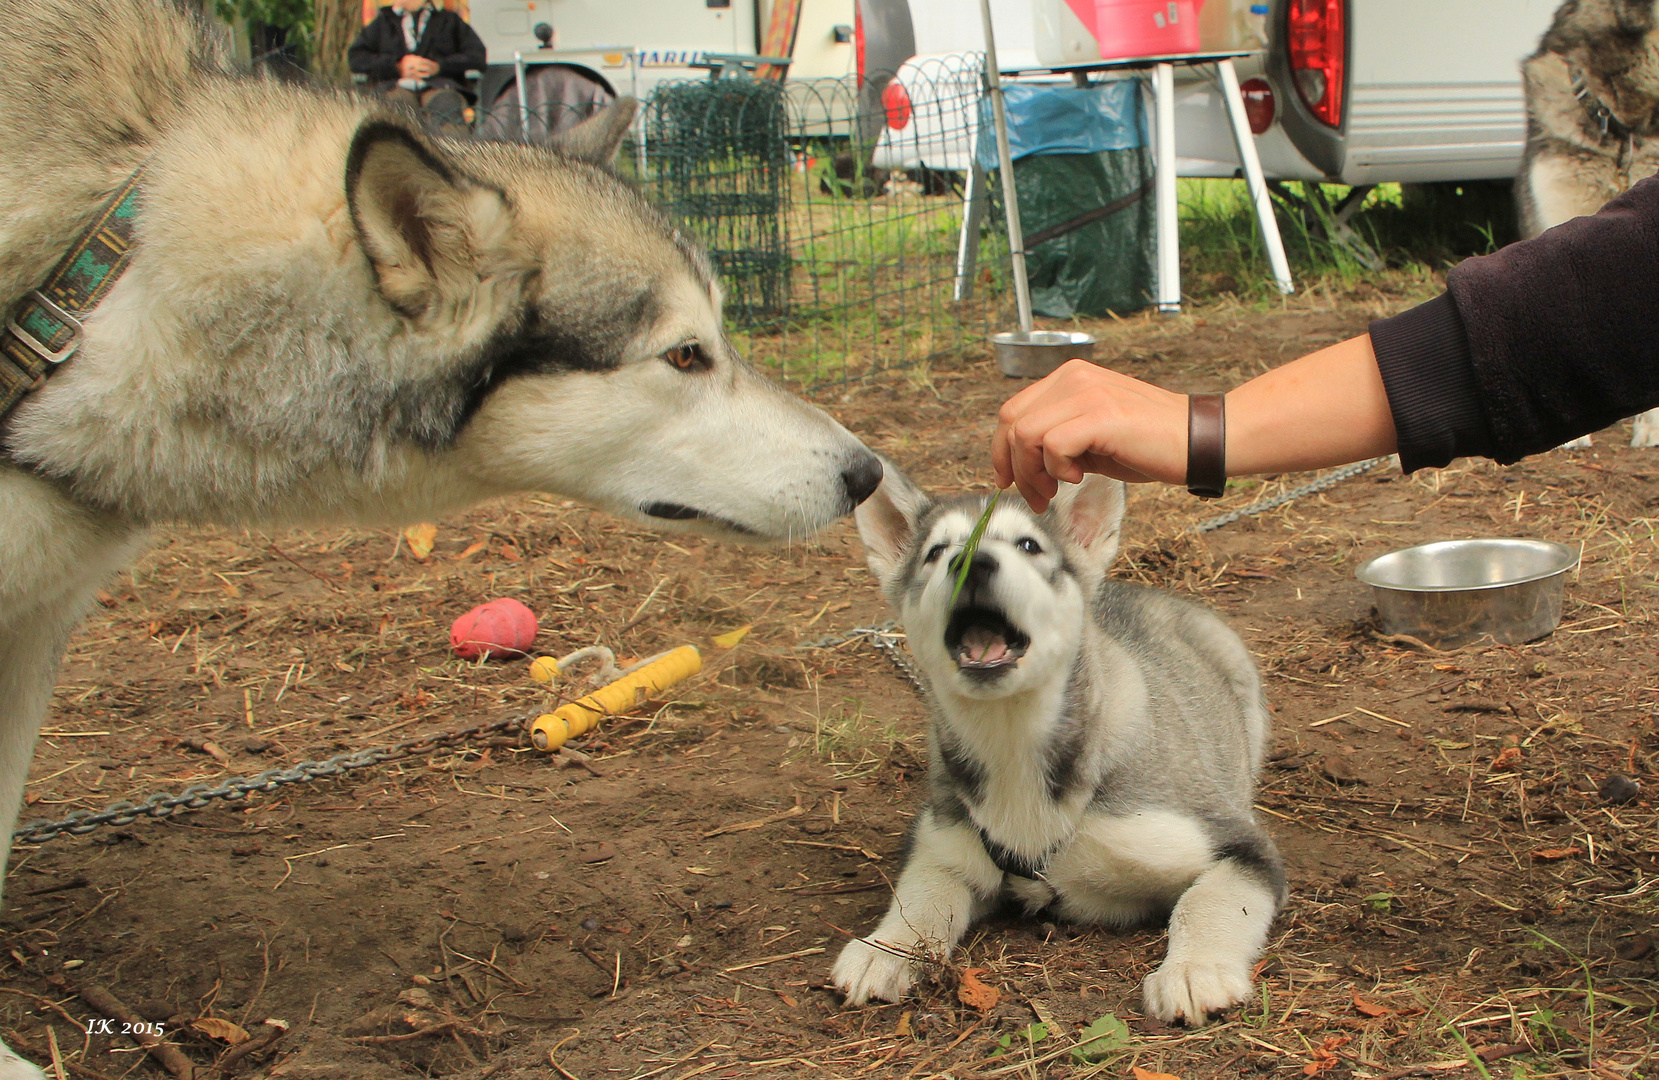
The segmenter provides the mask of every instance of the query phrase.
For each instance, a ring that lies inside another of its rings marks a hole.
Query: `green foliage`
[[[1020,1031],[1002,1035],[997,1041],[999,1048],[992,1052],[992,1057],[1001,1056],[1013,1047],[1015,1038],[1022,1040],[1027,1046],[1032,1046],[1048,1037],[1049,1031],[1046,1025],[1041,1023],[1035,1023]]]
[[[1079,1033],[1079,1044],[1070,1051],[1073,1059],[1082,1064],[1098,1063],[1128,1046],[1133,1037],[1125,1022],[1109,1013],[1098,1018]]]
[[[1390,913],[1392,909],[1392,901],[1396,898],[1394,894],[1386,892],[1377,892],[1363,898],[1363,902],[1369,905],[1373,911],[1384,914]]]
[[[260,23],[267,26],[283,28],[303,36],[310,35],[314,24],[313,0],[215,0],[215,10],[219,17],[228,22],[238,18],[248,23]]]
[[[1348,219],[1346,232],[1333,224],[1330,209],[1351,192],[1346,186],[1299,183],[1281,184],[1273,204],[1291,270],[1299,290],[1320,279],[1349,287],[1374,276],[1380,267],[1425,273],[1451,266],[1467,256],[1485,254],[1517,238],[1516,210],[1508,182],[1482,181],[1457,184],[1378,185]],[[1197,296],[1226,292],[1258,301],[1277,297],[1246,185],[1240,180],[1183,178],[1178,183],[1184,292]]]

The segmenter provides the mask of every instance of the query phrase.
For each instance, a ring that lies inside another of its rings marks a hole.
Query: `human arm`
[[[1130,482],[1184,483],[1187,465],[1188,397],[1082,361],[1073,361],[1004,403],[991,448],[998,486],[1014,484],[1032,507],[1041,511],[1057,491],[1058,481],[1079,482],[1085,472],[1097,472]],[[1368,335],[1345,341],[1267,372],[1228,393],[1226,401],[1226,470],[1229,475],[1308,470],[1393,452],[1396,436],[1388,401]]]
[[[454,37],[451,50],[439,58],[437,74],[460,81],[464,80],[467,71],[482,71],[486,65],[486,48],[480,37],[466,21],[457,18]]]
[[[372,81],[380,82],[396,80],[400,77],[399,54],[386,48],[381,31],[382,18],[378,18],[362,29],[348,49],[348,66],[353,73],[365,75]]]

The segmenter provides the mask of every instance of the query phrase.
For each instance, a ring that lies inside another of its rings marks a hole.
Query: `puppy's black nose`
[[[855,463],[842,471],[841,478],[851,505],[855,507],[864,502],[878,487],[883,477],[883,467],[881,461],[875,455],[866,453],[858,458]]]
[[[994,556],[984,551],[976,551],[970,565],[965,585],[978,587],[987,584],[997,571],[999,564]],[[949,572],[953,578],[961,573],[961,551],[949,563]]]

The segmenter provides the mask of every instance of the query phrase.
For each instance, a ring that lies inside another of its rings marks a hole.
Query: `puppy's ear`
[[[551,141],[554,148],[567,156],[605,167],[612,166],[619,147],[630,126],[637,111],[637,101],[630,97],[622,97],[574,127],[559,134]]]
[[[883,478],[876,491],[854,510],[854,519],[866,550],[867,564],[884,590],[895,580],[914,541],[916,524],[931,504],[929,497],[902,475],[895,465],[883,457]]]
[[[1049,511],[1063,534],[1081,551],[1084,565],[1088,570],[1102,575],[1115,559],[1120,545],[1121,526],[1125,510],[1125,486],[1121,481],[1088,473],[1080,484],[1062,483]]]
[[[373,268],[379,293],[401,314],[415,321],[470,296],[487,269],[485,254],[501,248],[512,227],[512,209],[501,191],[465,176],[444,153],[412,129],[387,119],[371,119],[358,128],[347,158],[345,185],[348,204],[359,241]]]

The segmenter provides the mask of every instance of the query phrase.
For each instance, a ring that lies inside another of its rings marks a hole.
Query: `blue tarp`
[[[1145,143],[1138,79],[1122,79],[1085,87],[1003,84],[1012,159],[1036,154],[1084,154],[1139,148]],[[976,153],[980,166],[994,172],[998,166],[991,99],[985,94],[980,103]]]

